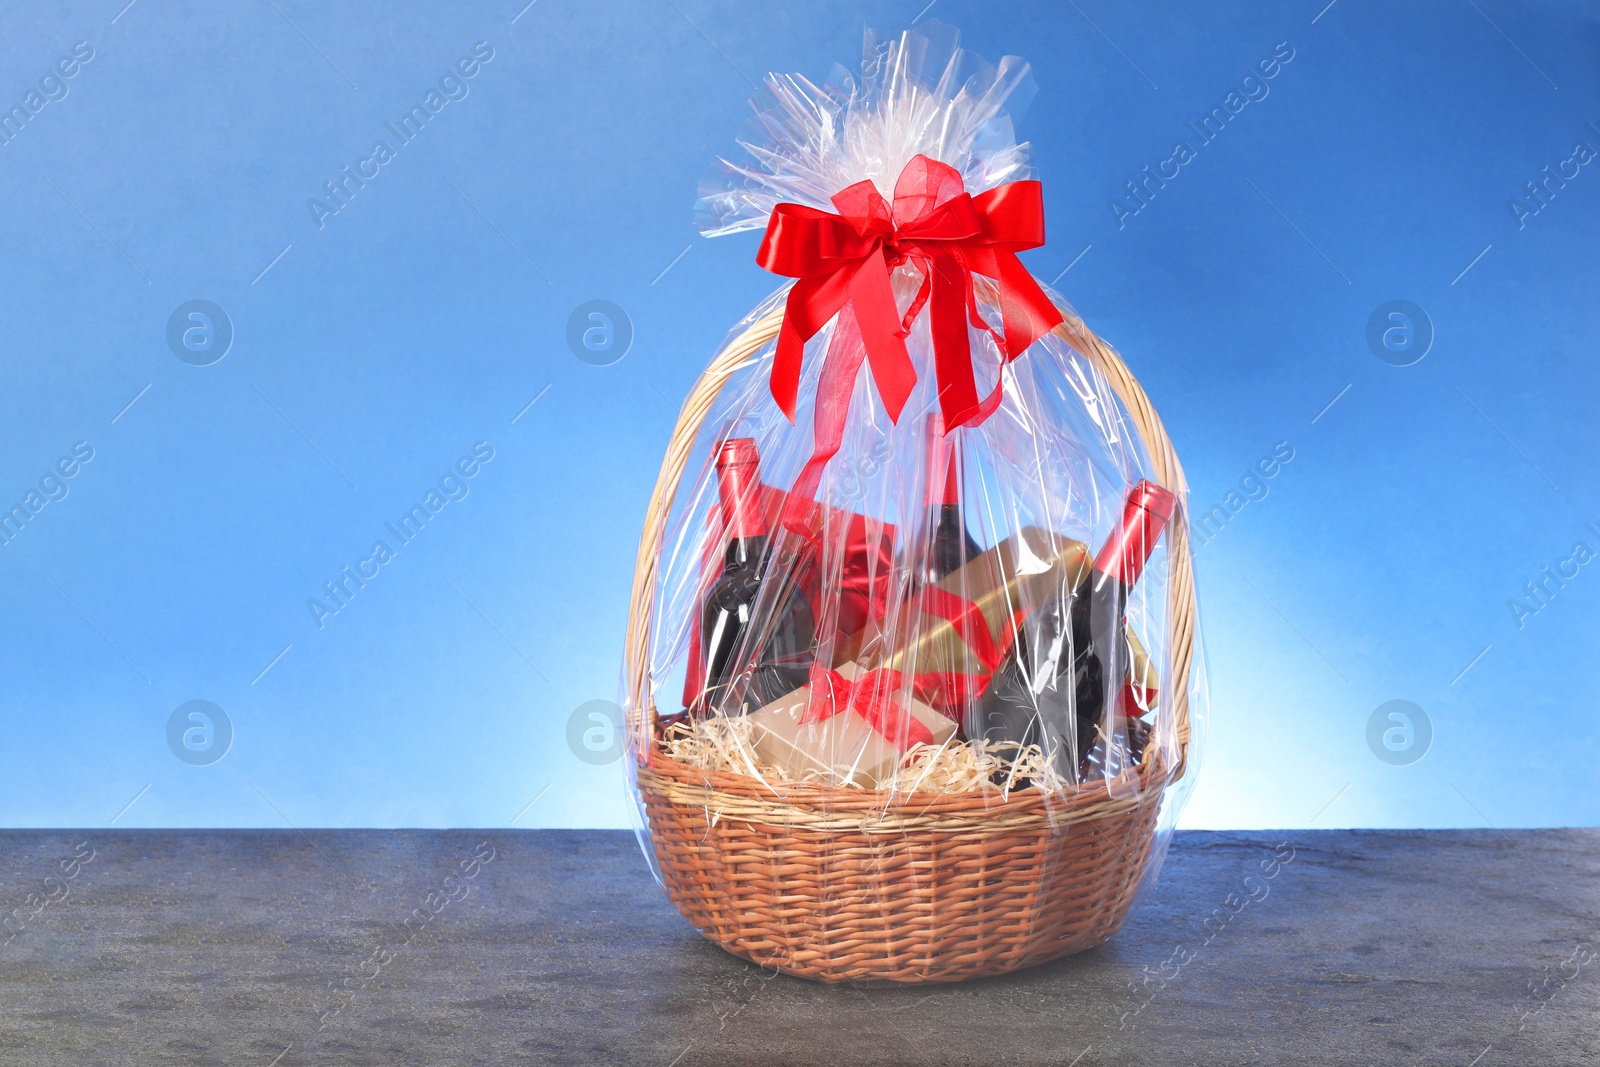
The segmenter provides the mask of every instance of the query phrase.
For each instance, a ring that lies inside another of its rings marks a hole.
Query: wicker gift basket
[[[1097,480],[1118,490],[1141,478],[1172,502],[1161,553],[1125,607],[1130,633],[1139,620],[1154,695],[1130,710],[1114,740],[1107,724],[1056,774],[1030,763],[1032,779],[990,770],[930,786],[928,753],[984,760],[990,749],[957,735],[907,748],[906,729],[916,729],[886,697],[901,732],[895,777],[841,781],[835,773],[778,773],[736,740],[726,760],[689,759],[673,741],[710,719],[744,729],[734,716],[688,715],[664,706],[668,674],[709,640],[696,628],[704,610],[707,561],[728,532],[700,522],[714,479],[711,456],[762,409],[796,299],[793,290],[777,294],[737,328],[698,380],[681,408],[647,512],[634,574],[623,681],[629,740],[629,771],[647,856],[672,901],[701,933],[733,954],[793,975],[825,981],[957,981],[1039,964],[1098,944],[1116,932],[1159,863],[1192,750],[1191,723],[1204,701],[1182,471],[1159,416],[1117,353],[1054,297],[1055,323],[1024,352],[1012,352],[1013,372],[995,329],[996,409],[965,421],[966,481],[990,500],[1012,480],[1031,504],[1030,522],[1059,503],[1086,532],[1113,522],[1113,508],[1094,502]],[[950,391],[933,383],[933,340],[926,322],[905,332],[921,376],[900,413],[862,384],[847,398],[851,421],[836,455],[816,460],[824,423],[816,357],[796,390],[818,429],[808,437],[792,419],[756,420],[763,447],[795,437],[787,495],[838,501],[840,479],[862,482],[858,453],[883,454],[901,496],[921,502],[928,464],[915,446],[889,447],[918,433],[905,412],[937,409]],[[937,25],[870,48],[864,79],[822,89],[790,80],[773,88],[803,94],[811,114],[822,97],[847,114],[918,83],[936,108],[980,101],[959,119],[992,131],[999,104],[1017,82],[1016,67],[980,68]],[[911,582],[898,562],[883,576],[864,625],[881,636],[916,630],[897,590]],[[1009,435],[1040,440],[1050,419],[1084,427],[1050,439],[1079,442],[1046,450],[1023,477],[1008,473]],[[847,628],[835,620],[836,580],[826,575],[810,590],[818,634]],[[911,664],[903,672],[877,671],[903,691],[903,706],[940,699]],[[1004,293],[991,276],[971,278],[977,307],[1005,309],[1007,336],[1014,332]],[[921,539],[912,505],[901,505],[892,548],[899,560]],[[829,327],[813,322],[817,352],[852,342],[845,313]],[[937,268],[911,251],[895,284],[909,291]],[[985,149],[993,179],[1019,174],[1006,150]],[[774,213],[742,180],[725,204],[755,199],[763,221]],[[1084,384],[1053,399],[1042,387],[1064,376]],[[860,654],[859,637],[847,656],[820,637],[830,664]],[[882,495],[853,505],[866,513],[897,507]],[[960,710],[947,713],[973,738],[981,731]],[[872,699],[834,711],[874,716]],[[966,167],[966,185],[1000,186]],[[945,425],[962,426],[963,414],[945,404]],[[903,770],[920,754],[921,778]],[[1024,657],[1020,635],[1005,655]],[[774,183],[773,200],[795,188]],[[747,713],[766,700],[746,698]]]

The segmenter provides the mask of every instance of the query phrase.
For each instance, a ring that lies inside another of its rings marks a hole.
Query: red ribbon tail
[[[955,254],[942,254],[930,257],[932,285],[929,307],[930,323],[939,391],[939,403],[947,432],[966,424],[980,408],[972,364],[967,307],[971,285],[971,273]]]
[[[1005,332],[1004,355],[1007,361],[1018,358],[1033,342],[1064,322],[1063,315],[1012,252],[1002,251],[996,254],[1003,327]]]
[[[784,506],[782,524],[786,529],[808,540],[814,536],[808,521],[824,469],[841,446],[855,381],[866,353],[852,308],[848,306],[841,310],[819,377],[814,406],[813,453],[795,480]]]
[[[894,298],[889,269],[880,247],[854,270],[849,280],[849,301],[856,318],[878,391],[891,422],[896,422],[916,383],[916,374],[900,330],[901,324]]]
[[[770,382],[771,393],[779,408],[792,423],[795,419],[796,400],[802,371],[804,346],[846,304],[848,288],[837,275],[803,278],[794,284],[786,300],[784,316],[775,353]]]

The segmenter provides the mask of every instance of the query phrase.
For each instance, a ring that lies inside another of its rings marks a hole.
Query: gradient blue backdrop
[[[1595,404],[1600,165],[1586,165],[1520,220],[1510,203],[1582,143],[1600,149],[1600,32],[1592,5],[1491,0],[1190,5],[920,3],[505,2],[420,6],[98,0],[0,14],[0,104],[18,103],[81,41],[94,55],[0,150],[0,504],[17,503],[79,440],[95,455],[0,553],[0,816],[17,826],[625,825],[619,765],[590,766],[568,750],[567,718],[582,702],[615,697],[627,592],[641,515],[681,396],[729,327],[776,282],[754,266],[755,237],[704,241],[692,229],[697,180],[715,154],[728,152],[763,71],[826,72],[859,59],[861,31],[935,17],[963,28],[968,48],[1032,60],[1040,92],[1021,124],[1045,183],[1050,243],[1027,260],[1123,352],[1160,408],[1186,462],[1197,510],[1221,503],[1256,461],[1287,441],[1295,456],[1197,555],[1213,714],[1188,826],[1495,826],[1600,823],[1596,721],[1599,564],[1586,565],[1520,626],[1508,602],[1582,540],[1600,550]],[[305,605],[480,440],[495,450],[469,487],[321,630]],[[307,205],[482,40],[494,53],[455,100],[321,227]],[[1196,159],[1121,227],[1110,203],[1282,41],[1294,57]],[[570,312],[597,297],[624,307],[637,333],[628,356],[606,368],[580,362],[564,340]],[[164,336],[173,309],[196,297],[224,307],[237,333],[227,357],[203,368],[176,359]],[[1368,716],[1392,698],[1416,702],[1433,723],[1432,750],[1409,767],[1381,763],[1366,744]],[[1367,318],[1392,298],[1420,304],[1437,334],[1426,359],[1396,368],[1368,348]],[[219,763],[190,767],[168,751],[168,715],[192,698],[221,705],[236,734]]]

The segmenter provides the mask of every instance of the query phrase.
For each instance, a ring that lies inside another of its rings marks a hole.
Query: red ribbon
[[[793,422],[805,343],[838,314],[840,321],[821,370],[814,414],[814,454],[795,483],[795,495],[812,499],[823,468],[838,450],[857,374],[864,358],[891,420],[896,422],[917,380],[904,340],[925,305],[929,311],[940,405],[947,430],[983,421],[1000,404],[1000,381],[987,397],[979,398],[971,357],[969,326],[990,333],[1005,364],[1064,319],[1015,254],[1044,244],[1041,186],[1035,181],[1011,182],[973,197],[965,191],[959,171],[920,154],[909,162],[898,178],[891,205],[868,179],[831,197],[839,215],[797,204],[779,204],[772,213],[756,261],[767,271],[798,279],[788,296],[771,377],[771,393],[780,408]],[[923,278],[905,316],[899,315],[891,283],[892,270],[910,262]],[[973,274],[994,279],[1004,334],[988,325],[979,312]]]
[[[867,671],[853,680],[820,665],[812,666],[807,706],[801,721],[807,725],[823,722],[836,715],[854,711],[862,716],[873,729],[903,753],[918,744],[933,745],[934,738],[928,727],[913,716],[895,700],[895,695],[905,682],[901,672],[885,669]]]
[[[1017,608],[1009,620],[1003,620],[1000,640],[996,640],[976,603],[934,586],[925,586],[920,591],[919,607],[924,611],[947,621],[980,662],[981,668],[978,672],[924,672],[913,675],[913,690],[920,699],[947,716],[959,719],[964,705],[976,700],[987,687],[993,675],[1011,652],[1027,612],[1025,608]]]

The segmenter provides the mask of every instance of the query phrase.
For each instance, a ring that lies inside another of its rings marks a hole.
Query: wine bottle
[[[1021,746],[1039,745],[1058,775],[1067,782],[1078,781],[1080,742],[1079,731],[1074,728],[1073,655],[1069,593],[1065,598],[1050,600],[1026,614],[1016,631],[1013,648],[977,703],[968,707],[964,728],[969,739],[1016,743]]]
[[[699,715],[718,707],[731,714],[745,707],[752,710],[806,684],[809,675],[814,627],[811,610],[789,575],[779,572],[769,550],[766,518],[758,500],[759,454],[753,438],[728,439],[717,452],[716,463],[719,499],[727,542],[722,572],[707,594],[700,618],[701,642],[699,696],[691,709]],[[757,648],[744,647],[754,640],[761,645]]]
[[[1116,706],[1131,665],[1131,651],[1124,635],[1127,600],[1175,507],[1174,494],[1150,481],[1141,481],[1129,492],[1119,522],[1094,559],[1089,576],[1073,600],[1074,662],[1073,668],[1080,758],[1092,748],[1098,728],[1109,737],[1115,721]]]
[[[1131,489],[1116,527],[1096,556],[1085,579],[1062,599],[1031,610],[1018,629],[1013,652],[992,680],[968,727],[968,736],[1041,745],[1064,780],[1075,781],[1103,732],[1110,735],[1132,658],[1124,630],[1127,599],[1174,509],[1173,494],[1147,480]],[[1108,768],[1118,761],[1101,759],[1101,765]]]
[[[962,496],[955,441],[944,433],[941,416],[936,412],[929,421],[929,449],[924,505],[927,510],[930,533],[930,543],[923,571],[923,580],[930,584],[940,580],[980,554],[981,550],[967,530],[962,511]]]

